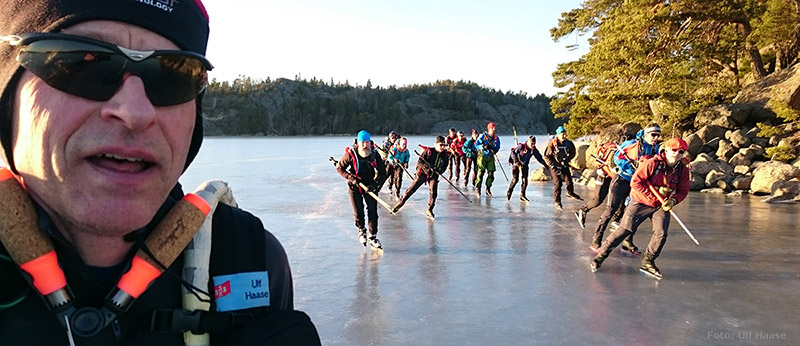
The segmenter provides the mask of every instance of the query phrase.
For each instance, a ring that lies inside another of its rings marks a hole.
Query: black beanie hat
[[[182,49],[205,55],[209,33],[208,16],[200,0],[0,0],[0,35],[12,35],[39,32],[56,32],[79,23],[94,20],[112,20],[136,25],[154,32],[170,40]],[[12,102],[16,85],[22,70],[19,64],[15,61],[17,49],[6,42],[0,42],[0,144],[0,156],[15,170],[13,161],[11,143],[11,128]],[[202,94],[196,98],[196,121],[185,168],[192,161],[199,151],[203,135],[201,110]]]
[[[435,143],[445,143],[445,138],[442,136],[436,136],[435,139]]]

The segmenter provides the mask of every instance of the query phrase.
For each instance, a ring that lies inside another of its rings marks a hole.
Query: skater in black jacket
[[[415,192],[419,187],[428,181],[430,192],[427,211],[427,216],[431,218],[435,217],[433,211],[438,193],[438,178],[447,168],[450,157],[444,137],[436,136],[434,148],[424,147],[424,151],[417,161],[417,171],[414,179],[409,187],[401,197],[399,202],[394,206],[393,211],[396,213]]]

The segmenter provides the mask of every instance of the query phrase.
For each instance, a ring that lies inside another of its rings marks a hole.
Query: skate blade
[[[577,220],[582,229],[585,229],[585,223],[581,223],[581,220],[579,215],[577,214],[575,214]]]
[[[644,273],[645,274],[650,277],[660,280],[662,279],[662,276],[660,274],[658,275],[651,273],[650,272],[640,268],[640,272]]]
[[[591,250],[595,253],[597,253],[599,250],[599,248],[597,248],[592,245],[590,245],[589,248]]]
[[[594,263],[590,263],[589,266],[590,264],[590,269],[592,273],[596,273],[599,269],[599,267],[595,266]]]
[[[631,255],[636,256],[641,256],[641,252],[635,251],[634,251],[627,249],[620,248],[620,250],[622,253]]]

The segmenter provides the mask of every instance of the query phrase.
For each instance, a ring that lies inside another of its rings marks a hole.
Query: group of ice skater
[[[503,169],[499,159],[500,139],[496,134],[496,125],[490,122],[482,133],[473,129],[470,138],[466,138],[464,132],[451,128],[447,136],[436,136],[432,147],[421,146],[414,172],[408,170],[410,155],[407,140],[392,130],[380,146],[376,145],[367,131],[359,132],[352,147],[347,147],[340,161],[333,160],[340,175],[348,180],[348,188],[360,243],[382,250],[382,246],[378,238],[378,203],[394,215],[423,184],[428,184],[429,193],[426,214],[430,219],[435,219],[434,208],[438,194],[439,178],[443,179],[468,199],[458,187],[463,166],[463,186],[472,185],[479,199],[483,190],[487,198],[491,197],[496,167]],[[590,199],[574,213],[581,227],[585,228],[587,213],[602,205],[606,206],[597,224],[590,247],[596,254],[589,266],[593,272],[597,271],[614,248],[621,245],[621,249],[635,255],[643,255],[631,241],[640,224],[648,218],[653,220],[653,234],[644,252],[640,270],[660,280],[661,274],[655,263],[666,241],[671,209],[687,196],[690,184],[688,162],[685,158],[688,144],[678,137],[661,143],[661,130],[658,124],[650,123],[633,138],[621,143],[605,143],[592,156],[597,161],[599,177],[602,183]],[[511,168],[512,177],[505,197],[510,201],[518,181],[521,186],[519,199],[524,203],[529,201],[526,195],[530,159],[534,158],[548,170],[554,183],[553,194],[555,209],[562,210],[561,191],[565,184],[567,198],[582,200],[574,191],[570,163],[576,154],[575,144],[568,139],[565,127],[559,126],[541,154],[536,147],[536,140],[533,135],[512,148],[507,161]],[[389,194],[398,200],[392,207],[377,195],[388,179]],[[410,186],[401,194],[403,175],[412,178]],[[610,223],[612,234],[602,238]]]

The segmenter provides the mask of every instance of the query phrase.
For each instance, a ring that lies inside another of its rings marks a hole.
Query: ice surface
[[[640,258],[615,251],[596,274],[589,270],[591,232],[602,211],[597,208],[588,214],[586,230],[581,229],[572,213],[582,204],[565,198],[563,212],[552,208],[552,183],[531,183],[528,187],[529,204],[519,202],[519,184],[510,203],[504,198],[508,183],[498,169],[493,190],[495,197],[476,200],[473,189],[458,185],[475,203],[471,204],[444,181],[440,182],[435,222],[425,218],[427,187],[420,188],[396,217],[380,209],[379,236],[385,249],[382,253],[364,248],[358,242],[345,180],[337,174],[328,157],[340,158],[351,137],[282,137],[274,138],[207,138],[198,158],[181,181],[189,191],[206,179],[218,178],[229,182],[240,206],[258,216],[283,244],[293,267],[296,308],[307,312],[316,324],[324,345],[727,345],[800,345],[800,205],[762,203],[754,196],[734,197],[693,193],[674,209],[702,244],[697,247],[673,221],[667,243],[657,263],[665,278],[659,281],[639,273]],[[649,222],[644,222],[634,240],[641,249],[646,246],[652,231]],[[408,147],[433,144],[433,136],[411,137]],[[504,163],[514,139],[505,135],[501,157]],[[592,192],[591,187],[577,185],[576,191],[587,198]],[[379,196],[394,205],[385,188]],[[545,137],[539,137],[538,146],[542,151]],[[411,182],[404,177],[404,188]],[[417,158],[412,154],[412,169]]]

